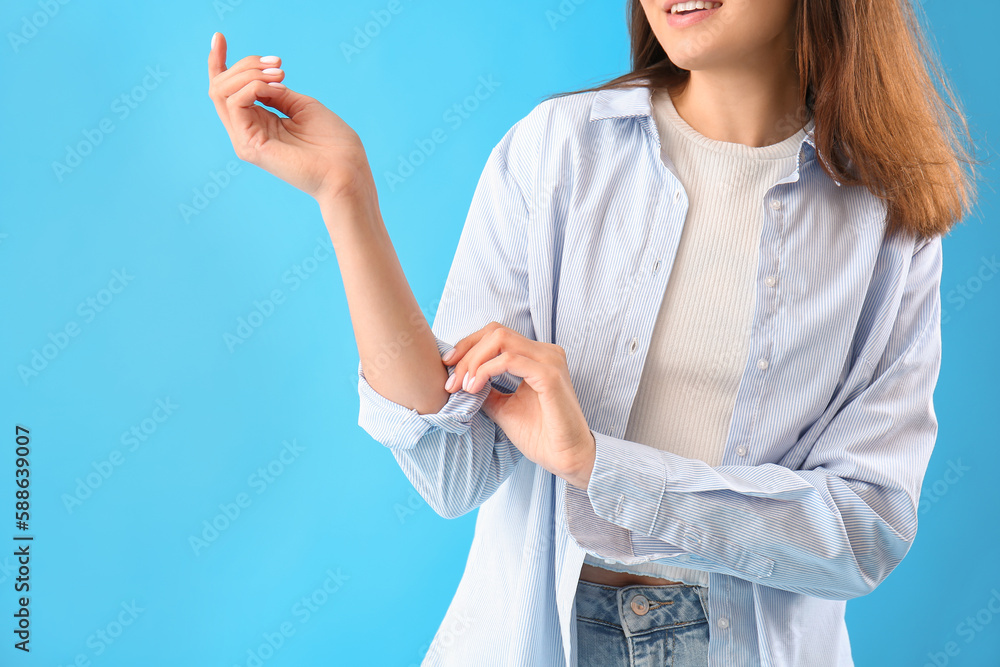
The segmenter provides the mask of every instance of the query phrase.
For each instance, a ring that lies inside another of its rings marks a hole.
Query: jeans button
[[[636,594],[631,601],[631,608],[633,612],[640,616],[645,615],[649,609],[648,599],[644,596],[640,594]]]

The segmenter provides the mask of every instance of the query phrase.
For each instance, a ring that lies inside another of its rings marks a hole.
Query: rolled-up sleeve
[[[938,431],[932,400],[941,360],[940,308],[941,242],[939,237],[916,246],[899,279],[904,280],[896,314],[878,313],[889,329],[880,346],[863,349],[852,375],[856,378],[824,418],[803,437],[814,440],[799,470],[775,464],[714,466],[595,431],[596,459],[586,491],[568,486],[567,509],[588,501],[601,525],[591,530],[577,517],[569,517],[568,526],[578,525],[578,543],[602,556],[632,563],[691,554],[675,562],[688,567],[726,573],[772,587],[829,599],[846,599],[870,593],[901,561],[915,538],[920,487]],[[616,529],[631,531],[628,538],[616,533]]]
[[[477,185],[431,329],[442,354],[466,336],[495,321],[534,340],[534,330],[530,312],[526,253],[528,213],[523,187],[532,180],[526,170],[531,161],[533,144],[525,138],[525,118],[515,124],[492,150]],[[376,392],[367,381],[359,361],[358,382],[360,400],[359,425],[377,441],[390,448],[412,485],[440,515],[450,518],[466,514],[490,497],[523,457],[498,426],[480,408],[494,385],[503,392],[515,391],[520,379],[507,373],[489,378],[483,388],[473,395],[461,390],[450,395],[445,405],[436,413],[422,414],[394,402]],[[454,374],[454,366],[447,366],[449,375]]]
[[[467,435],[473,418],[480,410],[491,387],[490,381],[477,393],[471,394],[461,390],[450,395],[445,405],[436,413],[423,414],[387,399],[372,388],[365,377],[362,366],[359,361],[358,370],[360,402],[359,425],[377,441],[392,449],[412,449],[429,430],[436,428],[457,435]],[[450,344],[434,336],[441,355],[454,347]],[[449,377],[454,374],[454,366],[447,366]]]

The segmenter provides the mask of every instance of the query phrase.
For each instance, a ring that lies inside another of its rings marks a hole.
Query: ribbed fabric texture
[[[688,195],[689,205],[675,260],[653,330],[648,352],[624,438],[716,466],[720,464],[748,350],[748,328],[750,319],[765,192],[777,180],[794,169],[799,148],[813,121],[781,142],[760,147],[709,139],[692,128],[678,113],[666,90],[657,90],[651,100],[665,165],[672,166]],[[598,567],[708,586],[709,572],[652,562],[630,565],[605,561],[588,553],[584,561]]]

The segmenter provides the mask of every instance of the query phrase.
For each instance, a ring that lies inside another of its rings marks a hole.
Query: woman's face
[[[671,61],[680,68],[688,70],[724,69],[744,66],[761,67],[789,58],[794,47],[794,11],[796,0],[722,0],[718,8],[694,12],[687,16],[671,14],[670,8],[678,0],[641,0],[647,18],[656,37]],[[692,20],[697,21],[684,25],[678,24]]]

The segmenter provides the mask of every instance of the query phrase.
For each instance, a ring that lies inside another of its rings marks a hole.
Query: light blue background
[[[229,64],[246,55],[280,55],[288,85],[325,103],[360,134],[376,176],[384,220],[418,301],[430,320],[437,305],[474,189],[490,150],[509,127],[549,94],[592,85],[628,70],[623,2],[565,2],[566,20],[549,24],[558,0],[486,3],[401,1],[403,9],[350,61],[340,48],[388,1],[106,3],[45,0],[58,10],[33,35],[23,22],[42,10],[38,1],[8,0],[2,9],[5,121],[0,137],[2,161],[0,398],[0,516],[8,517],[0,542],[13,544],[14,425],[32,430],[32,652],[13,650],[13,556],[0,556],[0,664],[70,665],[81,654],[94,665],[240,665],[286,622],[295,631],[263,665],[418,665],[460,580],[476,517],[442,520],[416,495],[389,452],[358,427],[357,351],[336,259],[332,254],[297,285],[286,277],[319,247],[332,250],[315,200],[256,167],[238,161],[209,97],[206,63],[212,31],[222,30],[230,42]],[[857,665],[925,665],[932,653],[954,665],[996,665],[1000,660],[1000,615],[970,634],[958,624],[986,607],[1000,583],[997,408],[1000,281],[984,264],[1000,251],[995,165],[987,166],[979,210],[945,239],[943,366],[935,399],[941,429],[925,482],[919,534],[909,556],[876,592],[848,604],[848,619]],[[995,27],[1000,20],[997,3],[924,3],[938,49],[968,112],[981,159],[992,160],[997,150],[986,141],[1000,130]],[[383,176],[437,127],[448,139],[395,190]],[[246,342],[230,351],[222,337],[276,288],[285,298]],[[197,555],[188,541],[242,492],[252,502]],[[36,377],[23,381],[17,371],[71,322],[80,329]],[[52,167],[105,118],[114,127],[61,181]],[[474,92],[481,75],[501,84],[459,127],[445,122],[445,110]],[[117,450],[123,461],[84,501],[67,508],[66,497]],[[166,74],[125,117],[113,100],[141,85],[149,69]],[[117,269],[134,277],[99,313],[78,306],[102,295]],[[132,602],[142,610],[110,645],[98,639]],[[196,189],[210,196],[204,209],[185,222],[179,206],[192,205]],[[213,190],[211,172],[223,172],[232,160],[241,167],[225,187]],[[121,436],[144,423],[150,435],[134,449]],[[164,422],[151,421],[159,399],[178,406]],[[328,570],[341,575],[337,592],[319,595]],[[274,465],[286,440],[302,448],[296,457]],[[279,473],[264,485],[250,477],[270,463]],[[957,287],[978,290],[959,305]],[[10,33],[32,35],[15,49]],[[306,618],[301,598],[317,600]],[[958,655],[943,656],[951,640]]]

